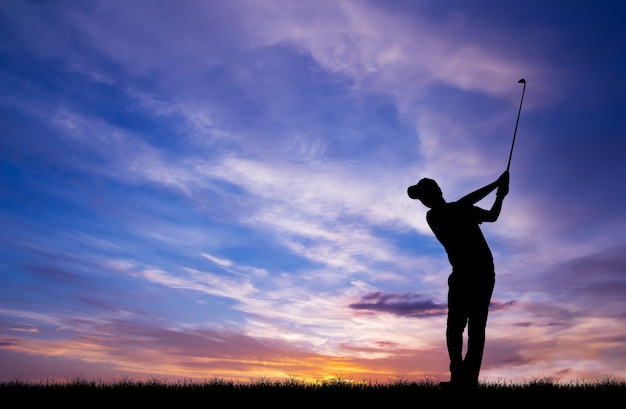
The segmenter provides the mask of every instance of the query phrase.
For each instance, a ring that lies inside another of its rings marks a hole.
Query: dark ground
[[[522,385],[483,384],[474,389],[440,388],[436,382],[403,382],[384,385],[356,384],[341,382],[327,382],[320,384],[307,384],[301,381],[244,383],[217,381],[201,383],[188,382],[173,384],[127,381],[107,384],[81,380],[62,383],[28,383],[16,381],[0,383],[0,394],[3,402],[11,402],[22,407],[61,405],[64,409],[70,407],[105,406],[130,407],[168,406],[231,407],[252,407],[269,405],[273,408],[326,407],[355,406],[370,407],[381,406],[386,408],[392,405],[418,407],[436,405],[443,408],[459,405],[484,408],[530,407],[531,409],[583,404],[595,407],[614,407],[622,405],[626,398],[626,382],[609,380],[597,383],[561,384],[543,381],[535,381]]]

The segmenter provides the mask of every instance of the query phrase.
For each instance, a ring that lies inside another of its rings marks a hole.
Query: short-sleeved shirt
[[[453,273],[466,278],[488,278],[494,276],[493,257],[482,232],[479,226],[486,218],[488,211],[473,205],[464,205],[458,202],[452,202],[432,209],[427,212],[427,221],[433,232],[445,249],[453,269]]]

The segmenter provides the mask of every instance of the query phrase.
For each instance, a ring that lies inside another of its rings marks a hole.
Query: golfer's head
[[[418,199],[427,207],[431,208],[438,204],[443,203],[443,197],[442,192],[436,181],[428,178],[422,178],[417,184],[410,186],[407,190],[408,196],[412,199]]]

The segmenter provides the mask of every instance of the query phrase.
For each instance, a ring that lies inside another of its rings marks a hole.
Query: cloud
[[[18,340],[10,339],[11,338],[6,338],[1,341],[0,342],[0,348],[5,348],[12,347],[18,345]]]
[[[489,307],[490,312],[493,312],[503,310],[508,310],[509,308],[513,308],[517,306],[518,302],[514,300],[513,301],[503,302],[497,301],[492,299],[492,300]]]
[[[206,253],[202,253],[202,256],[213,262],[218,265],[225,268],[231,267],[233,264],[230,260],[222,259],[211,255]]]
[[[362,2],[318,2],[314,3],[300,3],[294,7],[279,9],[273,5],[258,7],[246,11],[262,18],[248,19],[255,32],[262,33],[258,40],[273,44],[284,41],[294,44],[310,53],[326,69],[341,72],[356,80],[360,87],[375,87],[379,92],[383,89],[405,94],[406,90],[416,90],[427,84],[442,82],[467,90],[478,89],[490,92],[501,93],[511,79],[517,77],[520,71],[530,73],[531,67],[520,67],[524,62],[503,58],[496,52],[463,38],[463,33],[450,30],[436,22],[429,21],[425,14],[415,13],[408,17],[374,3]],[[397,78],[409,79],[411,85],[403,90]]]
[[[362,264],[356,259],[357,255],[367,258],[385,262],[402,259],[398,255],[390,254],[393,250],[385,240],[374,236],[371,231],[371,225],[387,228],[406,228],[407,220],[415,220],[411,213],[409,200],[404,200],[406,186],[391,172],[380,169],[357,166],[352,169],[337,163],[307,166],[284,163],[265,163],[229,156],[224,162],[202,168],[204,172],[214,178],[220,178],[229,183],[240,186],[258,201],[257,212],[247,223],[267,226],[281,235],[293,250],[318,262],[323,260],[340,262],[342,268],[352,269]],[[426,224],[420,220],[415,222],[421,226]],[[328,259],[327,254],[332,252],[334,257]],[[343,261],[338,260],[343,256],[348,257]]]
[[[394,333],[393,341],[403,348],[411,348],[416,345],[423,347],[429,345],[428,335],[436,331],[437,324],[426,320],[419,325],[419,333],[402,333],[406,323],[401,315],[396,319],[368,317],[361,317],[348,307],[356,292],[370,287],[365,282],[334,275],[328,281],[317,271],[306,271],[277,274],[260,273],[254,269],[231,260],[221,259],[221,264],[228,265],[224,270],[212,272],[188,268],[174,269],[170,272],[154,268],[148,268],[132,263],[121,267],[127,275],[167,287],[171,298],[179,291],[181,299],[195,299],[193,292],[211,297],[201,297],[202,303],[210,302],[219,309],[213,310],[201,304],[202,311],[210,315],[217,314],[234,315],[224,308],[224,302],[211,301],[215,296],[227,301],[231,308],[244,314],[230,319],[226,318],[223,322],[237,325],[246,335],[259,339],[279,339],[299,348],[314,350],[318,353],[344,357],[349,350],[357,357],[381,358],[390,352],[379,348],[368,352],[366,346],[380,342],[378,335],[383,328]],[[125,308],[128,313],[149,316],[140,311]]]
[[[571,305],[579,313],[586,316],[595,316],[599,313],[606,317],[622,318],[626,299],[626,246],[617,246],[571,259],[557,265],[547,271],[545,276],[550,276],[553,287],[546,290],[562,303]]]
[[[359,302],[349,304],[349,308],[357,310],[370,311],[374,313],[387,313],[400,316],[417,317],[427,317],[447,314],[447,304],[437,303],[432,300],[427,298],[424,294],[416,293],[399,294],[377,291],[362,296]],[[490,305],[490,310],[492,313],[498,311],[507,310],[518,305],[517,301],[502,302],[496,301],[492,301]]]
[[[350,304],[349,307],[356,310],[360,310],[389,313],[400,316],[419,317],[447,314],[447,305],[443,304],[438,304],[426,298],[421,294],[395,294],[376,292],[364,295],[359,302]]]
[[[247,380],[251,374],[260,374],[274,378],[284,378],[289,374],[314,379],[320,379],[338,374],[370,378],[403,358],[406,364],[400,369],[403,374],[415,372],[414,366],[406,361],[419,362],[422,369],[434,374],[442,364],[432,352],[389,347],[388,343],[377,343],[378,347],[394,353],[385,358],[371,359],[326,355],[307,348],[300,348],[289,342],[272,338],[251,337],[228,329],[170,329],[155,321],[113,319],[109,320],[85,320],[80,331],[70,331],[58,334],[54,340],[19,338],[4,341],[0,353],[6,358],[5,362],[21,361],[29,362],[28,356],[36,355],[45,360],[55,360],[57,364],[35,370],[31,368],[28,378],[32,380],[67,376],[68,367],[84,368],[83,376],[93,373],[92,364],[104,365],[100,374],[107,373],[117,376],[128,375],[137,378],[155,376],[171,378],[192,377],[198,379],[214,376]],[[16,365],[4,366],[0,373],[0,379],[11,379],[22,374]],[[375,351],[355,351],[351,354],[367,353],[371,355]],[[74,327],[72,321],[67,321],[68,326]]]

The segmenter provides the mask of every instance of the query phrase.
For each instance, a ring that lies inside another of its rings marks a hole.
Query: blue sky
[[[494,254],[497,279],[489,321],[482,377],[490,380],[553,376],[563,379],[593,379],[608,375],[626,377],[626,253],[625,212],[626,92],[626,7],[622,2],[372,1],[108,1],[4,2],[0,7],[0,174],[0,359],[0,378],[133,377],[201,378],[211,376],[245,379],[256,376],[322,378],[340,375],[360,379],[447,377],[445,333],[447,257],[425,223],[426,208],[406,196],[406,188],[424,176],[438,180],[449,202],[496,179],[506,167],[522,90],[519,78],[528,80],[511,168],[511,189],[498,222],[482,226]]]

